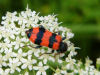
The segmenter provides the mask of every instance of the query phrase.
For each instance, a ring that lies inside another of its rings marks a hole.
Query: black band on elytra
[[[39,32],[37,33],[37,37],[35,41],[35,44],[41,45],[39,44],[43,41],[41,40],[45,31],[45,29],[43,28],[39,28]]]

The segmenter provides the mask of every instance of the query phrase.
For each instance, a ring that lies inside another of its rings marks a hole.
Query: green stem
[[[55,72],[57,71],[53,68],[54,67],[49,66],[51,70],[53,70]]]
[[[33,75],[36,75],[34,69],[33,71]]]

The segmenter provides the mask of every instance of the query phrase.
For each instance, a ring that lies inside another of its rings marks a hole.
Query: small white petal
[[[2,16],[2,20],[5,20],[7,18],[4,16]]]
[[[1,64],[6,67],[8,65],[6,64],[8,63],[4,62]]]
[[[4,73],[3,72],[3,69],[0,68],[0,74]]]
[[[19,47],[19,45],[16,44],[14,48],[16,51]]]
[[[16,69],[19,73],[21,70],[20,68],[16,68]]]
[[[25,36],[25,32],[22,32],[21,35],[24,36]]]
[[[37,57],[39,57],[39,53],[37,52],[35,53],[34,51],[34,55]]]
[[[29,70],[32,70],[32,65],[30,65],[28,66]]]
[[[15,39],[15,36],[12,34],[10,37],[13,39]]]
[[[43,61],[45,65],[47,63],[47,59],[45,59]]]
[[[46,71],[49,67],[50,66],[44,66],[44,68]]]
[[[74,35],[74,34],[70,32],[67,32],[67,38],[69,39],[75,36]]]
[[[12,69],[10,72],[10,73],[14,73],[16,71]]]
[[[23,63],[27,62],[27,59],[22,58],[21,61]]]
[[[55,62],[55,59],[51,57],[49,57],[49,61],[50,60],[54,62]]]
[[[8,74],[10,71],[10,69],[6,69],[5,72],[6,73]]]
[[[23,53],[22,55],[23,57],[27,56],[27,53]]]
[[[33,67],[34,70],[38,70],[40,68],[36,66],[33,66]]]
[[[58,62],[61,63],[62,63],[62,60],[58,59]]]
[[[23,47],[25,45],[22,43],[20,43],[20,47]]]
[[[32,55],[29,55],[28,58],[29,59],[31,60]]]
[[[25,64],[24,63],[21,67],[22,69],[26,69],[27,65]]]
[[[18,52],[20,54],[22,54],[22,49],[19,49]]]
[[[42,71],[42,75],[46,75],[46,74],[45,70],[43,73]]]
[[[14,57],[18,56],[16,55],[18,54],[13,52],[11,56]]]
[[[28,56],[29,55],[33,53],[33,50],[29,50],[28,52]]]
[[[66,67],[68,69],[70,69],[70,64],[67,64]]]
[[[62,70],[61,72],[62,74],[66,74],[67,75],[67,72]]]
[[[42,62],[39,62],[38,66],[43,66]]]
[[[19,62],[18,61],[17,66],[20,66],[21,64],[21,62]]]
[[[39,71],[35,74],[37,75],[41,75],[41,72]]]
[[[32,61],[33,65],[34,64],[37,62],[34,58]]]
[[[23,75],[29,75],[29,72],[25,72],[25,74]]]

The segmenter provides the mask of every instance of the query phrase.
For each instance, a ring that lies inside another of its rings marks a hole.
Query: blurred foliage
[[[74,34],[75,32],[75,36],[72,40],[72,42],[74,42],[75,46],[77,46],[81,48],[81,50],[78,50],[78,54],[77,58],[79,59],[81,58],[83,59],[88,56],[90,57],[90,59],[94,60],[94,64],[97,57],[100,57],[100,46],[99,48],[100,42],[100,0],[0,0],[0,22],[2,17],[2,16],[6,14],[7,11],[13,12],[16,11],[21,12],[19,11],[25,10],[25,9],[28,3],[30,9],[37,11],[37,12],[41,12],[40,15],[57,14],[58,19],[59,17],[59,22],[63,22],[62,25],[63,26],[67,27],[73,30],[72,31]]]

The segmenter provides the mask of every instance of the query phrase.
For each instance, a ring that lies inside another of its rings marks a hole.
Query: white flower
[[[100,58],[97,58],[96,64],[99,65],[100,65]]]
[[[16,39],[17,40],[11,43],[16,46],[14,47],[15,51],[17,49],[24,46],[24,43],[21,42],[23,42],[22,39],[17,36]]]
[[[44,54],[47,53],[51,53],[52,49],[48,48],[48,51],[46,51],[43,49],[40,50],[41,52],[39,59],[42,59],[44,64],[46,64],[48,60],[53,61],[51,62],[55,62],[54,54],[53,53],[51,54]]]
[[[18,20],[18,24],[21,25],[22,25],[23,21],[24,18],[22,18],[24,17],[19,14]]]
[[[74,68],[74,66],[76,63],[75,64],[76,60],[71,58],[69,55],[67,59],[66,57],[66,62],[68,62],[68,64],[66,66],[67,69],[69,69],[73,70]]]
[[[74,34],[70,32],[67,32],[67,39],[69,39],[75,36],[74,35]]]
[[[22,69],[26,69],[28,66],[29,70],[32,70],[32,67],[34,66],[31,66],[37,62],[36,60],[31,58],[32,56],[33,55],[29,55],[28,58],[29,59],[23,59],[22,61],[23,65],[21,67]]]
[[[26,31],[25,26],[24,24],[22,27],[18,28],[18,33],[22,35],[20,36],[25,36],[25,29]]]
[[[25,74],[23,75],[29,75],[29,72],[25,72]]]
[[[0,67],[2,67],[3,57],[0,53]]]
[[[91,66],[89,65],[92,64],[92,61],[88,58],[86,58],[86,61],[85,66],[87,67]]]
[[[21,61],[20,63],[19,60],[16,58],[11,59],[10,57],[8,65],[10,68],[10,73],[14,73],[16,69],[19,73],[21,70],[19,67],[21,65]],[[16,63],[17,63],[17,64],[16,65]]]
[[[87,75],[88,73],[89,72],[82,69],[79,69],[79,74],[82,75]]]
[[[9,68],[4,70],[1,68],[0,69],[0,75],[9,75],[10,69]]]
[[[0,41],[3,36],[3,34],[4,30],[3,32],[4,28],[2,27],[0,27]]]
[[[13,57],[19,58],[17,59],[20,61],[22,61],[25,56],[26,58],[27,54],[28,53],[24,53],[21,48],[18,50],[18,53],[13,53]]]
[[[0,43],[0,49],[1,47],[0,53],[1,53],[7,50],[13,46],[9,43]]]
[[[14,32],[16,31],[9,29],[8,30],[4,30],[3,37],[7,38],[8,40],[8,38],[15,39],[15,37]]]
[[[38,49],[32,48],[34,49],[30,48],[33,49],[28,51],[29,56],[30,54],[35,53],[33,54],[37,57],[39,57],[40,49]],[[32,52],[33,53],[31,53],[31,52]]]
[[[55,60],[53,57],[48,54],[45,54],[41,55],[39,59],[43,59],[43,63],[46,64],[48,60],[50,60],[54,62]]]
[[[95,75],[100,75],[100,71],[99,71],[95,69],[94,72]]]
[[[62,75],[61,72],[62,71],[58,68],[57,68],[55,73],[53,74],[56,75]]]
[[[3,56],[3,60],[6,61],[8,61],[9,58],[14,57],[12,56],[14,52],[12,52],[12,48],[8,49],[10,50],[5,50],[5,55]]]
[[[46,75],[45,69],[46,70],[50,67],[48,66],[43,66],[42,62],[39,62],[38,66],[33,66],[34,71],[35,70],[38,70],[36,74],[37,75],[42,75],[40,74],[45,75]]]
[[[58,59],[58,62],[60,63],[64,62],[60,59]]]

